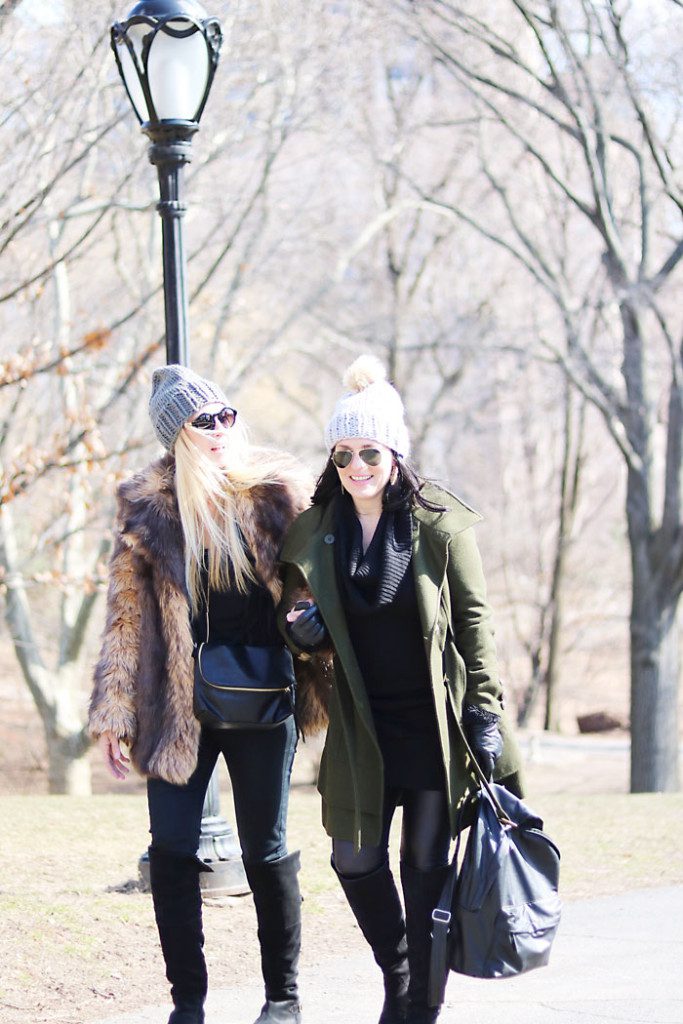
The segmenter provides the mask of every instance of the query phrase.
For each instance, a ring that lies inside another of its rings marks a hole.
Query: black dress
[[[362,529],[350,499],[343,495],[337,502],[337,530],[339,543],[335,546],[339,586],[350,636],[366,688],[384,764],[385,785],[402,789],[420,790],[445,788],[445,775],[412,567],[412,518],[409,510],[384,511],[366,553],[362,552]]]

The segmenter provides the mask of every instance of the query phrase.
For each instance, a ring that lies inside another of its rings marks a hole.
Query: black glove
[[[495,764],[503,751],[503,742],[499,727],[499,717],[477,706],[471,705],[465,705],[463,709],[463,728],[468,742],[482,771],[489,780],[492,776]]]
[[[316,604],[312,603],[293,621],[288,621],[286,627],[288,634],[296,646],[305,652],[311,652],[315,650],[323,643],[327,636],[327,631]]]

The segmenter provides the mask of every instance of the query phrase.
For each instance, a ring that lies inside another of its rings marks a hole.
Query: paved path
[[[481,981],[451,976],[440,1021],[445,1024],[615,1024],[683,1024],[683,887],[646,890],[566,904],[550,966],[518,978],[501,981]],[[381,1003],[379,978],[370,956],[354,955],[325,958],[319,968],[310,968],[302,974],[305,1024],[376,1024]],[[252,1024],[261,1002],[261,985],[246,982],[229,990],[213,991],[208,999],[206,1024]],[[169,1008],[147,1007],[129,1015],[101,1018],[88,1024],[166,1024]]]

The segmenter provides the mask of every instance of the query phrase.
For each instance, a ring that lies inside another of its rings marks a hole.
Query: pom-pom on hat
[[[229,404],[222,390],[214,383],[200,376],[188,368],[178,364],[171,364],[154,369],[152,380],[152,392],[149,403],[149,414],[156,435],[161,443],[168,451],[172,451],[182,426],[191,415],[205,405],[216,402],[225,406]]]
[[[347,391],[337,402],[332,417],[325,429],[325,445],[330,451],[338,441],[347,438],[366,438],[382,443],[402,457],[408,457],[410,450],[409,435],[405,424],[403,404],[397,390],[387,381],[385,368],[378,358],[368,353],[357,358],[348,368],[342,379]]]

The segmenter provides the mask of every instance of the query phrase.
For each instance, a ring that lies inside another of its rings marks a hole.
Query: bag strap
[[[462,826],[464,811],[468,801],[464,800],[459,810],[456,825],[457,836],[455,849],[446,880],[438,902],[432,913],[432,934],[428,988],[428,1002],[431,1007],[438,1007],[443,1003],[449,968],[449,939],[452,917],[452,910],[458,877],[458,862],[463,830]],[[499,822],[505,827],[517,827],[506,814],[496,796],[488,779],[478,763],[459,720],[453,694],[446,681],[445,685],[451,709],[472,766],[473,771],[480,785],[479,800],[484,790],[495,810]],[[447,679],[447,674],[444,670],[444,678]]]
[[[481,788],[485,790],[494,808],[499,821],[504,827],[516,827],[515,823],[508,817],[496,796],[489,781],[480,766],[474,754],[459,720],[454,696],[446,681],[445,686],[453,715],[471,763],[472,769],[477,778]],[[444,678],[447,679],[447,674],[445,670],[445,652],[444,654]],[[449,631],[453,634],[448,626]]]
[[[466,748],[468,754],[475,773],[477,776],[482,790],[484,790],[493,806],[501,826],[508,828],[517,828],[517,823],[511,820],[504,810],[493,789],[489,780],[481,768],[464,734],[464,730],[461,729]]]
[[[456,824],[457,834],[456,844],[446,880],[437,905],[432,912],[432,935],[428,984],[428,1004],[432,1007],[438,1007],[443,1003],[449,968],[448,961],[448,945],[454,897],[458,876],[458,860],[463,830],[461,826],[466,800],[458,811],[458,820]]]
[[[206,624],[206,635],[204,640],[193,639],[193,650],[192,655],[194,659],[198,661],[200,657],[202,648],[208,644],[209,636],[209,618],[208,595],[207,591],[206,598],[206,610],[205,614]]]
[[[452,863],[447,881],[438,904],[432,913],[432,932],[428,987],[428,1004],[431,1008],[440,1006],[444,1001],[446,985],[448,974],[448,941],[451,919],[451,906],[457,878],[457,866]]]

